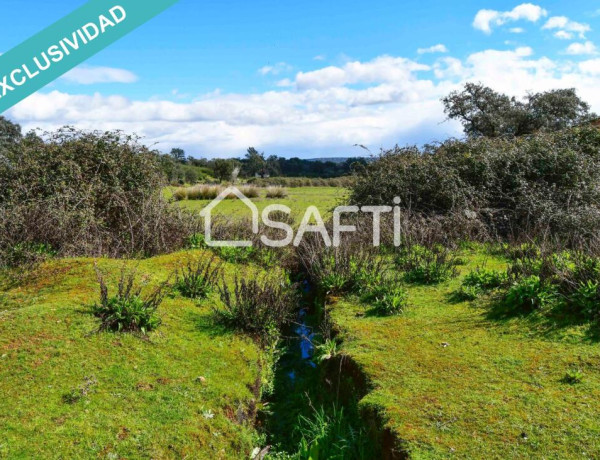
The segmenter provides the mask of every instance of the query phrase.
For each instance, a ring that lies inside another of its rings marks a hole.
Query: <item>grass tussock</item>
[[[288,192],[285,188],[281,187],[268,187],[266,190],[266,198],[271,199],[280,199],[287,198],[288,196]]]

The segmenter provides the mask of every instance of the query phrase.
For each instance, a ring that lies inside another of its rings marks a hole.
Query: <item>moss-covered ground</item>
[[[340,331],[343,351],[356,361],[371,383],[371,391],[361,402],[362,406],[377,410],[411,458],[423,459],[470,458],[598,458],[600,453],[600,344],[590,332],[590,326],[562,321],[549,322],[535,315],[507,316],[499,313],[492,298],[483,298],[470,302],[456,302],[451,295],[462,283],[460,278],[435,286],[408,285],[410,305],[400,317],[382,318],[366,315],[367,307],[355,299],[341,300],[330,306],[333,319]],[[476,266],[503,269],[506,261],[478,250],[465,253],[466,265],[461,267],[461,277]],[[568,371],[581,371],[581,383],[568,383],[565,378]]]
[[[216,296],[200,304],[175,295],[166,298],[159,311],[164,323],[146,339],[128,334],[98,333],[98,321],[90,314],[89,306],[100,297],[92,259],[50,261],[17,285],[4,285],[0,291],[0,458],[246,458],[259,442],[251,420],[246,416],[252,406],[261,372],[261,352],[253,341],[220,328],[211,323],[211,303],[216,302]],[[202,256],[200,252],[182,252],[133,263],[140,275],[149,274],[149,285],[165,280],[176,266],[189,257]],[[116,278],[124,262],[103,259],[99,261],[100,268]],[[227,273],[244,268],[227,266]]]

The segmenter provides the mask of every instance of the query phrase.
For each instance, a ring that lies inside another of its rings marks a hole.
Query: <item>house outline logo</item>
[[[240,199],[252,212],[252,230],[254,234],[259,234],[259,211],[256,205],[235,186],[230,186],[224,190],[208,205],[200,212],[200,216],[204,218],[205,236],[205,242],[208,246],[215,247],[250,247],[253,245],[252,241],[214,241],[212,238],[212,210],[216,207],[230,195],[234,195]]]

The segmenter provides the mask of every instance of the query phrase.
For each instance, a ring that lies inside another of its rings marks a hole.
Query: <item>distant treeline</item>
[[[204,180],[209,177],[222,181],[234,180],[238,178],[271,178],[278,177],[312,179],[329,179],[349,176],[358,165],[366,165],[370,159],[364,158],[351,158],[343,161],[317,160],[308,160],[297,158],[288,159],[272,155],[268,157],[251,147],[244,158],[230,159],[200,159],[187,156],[183,149],[176,148],[162,158],[164,172],[171,183],[193,183]]]

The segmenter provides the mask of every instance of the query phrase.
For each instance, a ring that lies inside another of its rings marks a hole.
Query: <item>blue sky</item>
[[[497,1],[370,1],[344,0],[289,2],[259,0],[230,2],[181,0],[175,6],[87,62],[84,66],[8,111],[8,115],[28,128],[52,129],[67,123],[87,129],[120,129],[137,132],[164,151],[179,145],[195,156],[239,156],[250,144],[271,154],[308,157],[362,154],[351,146],[362,142],[374,151],[397,144],[422,143],[460,134],[456,124],[444,122],[438,98],[467,81],[479,80],[502,91],[521,96],[528,91],[573,86],[600,112],[600,62],[599,55],[600,4],[591,0],[523,2]],[[6,51],[83,4],[79,1],[4,0],[0,24],[0,51]]]

